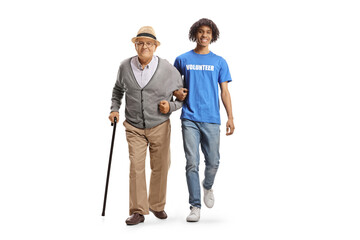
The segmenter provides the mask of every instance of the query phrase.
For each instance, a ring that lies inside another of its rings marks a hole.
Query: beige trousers
[[[129,197],[129,214],[138,213],[145,215],[149,214],[149,207],[155,211],[160,211],[164,210],[166,199],[167,176],[170,165],[170,139],[171,129],[170,120],[167,121],[151,129],[139,129],[131,125],[126,121],[123,122],[126,129],[126,134],[129,150],[130,167],[129,182],[129,188],[130,192]],[[148,145],[149,147],[151,173],[149,191],[149,195],[147,198],[147,190],[145,170],[145,161]]]

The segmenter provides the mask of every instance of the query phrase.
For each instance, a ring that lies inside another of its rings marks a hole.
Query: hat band
[[[152,38],[156,40],[156,37],[154,35],[147,33],[141,33],[136,36],[138,37],[142,37],[143,36]]]

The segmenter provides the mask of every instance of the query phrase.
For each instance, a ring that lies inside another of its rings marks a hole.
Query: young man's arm
[[[221,93],[221,97],[222,101],[227,113],[228,119],[227,123],[226,124],[226,135],[232,135],[234,131],[235,127],[234,126],[232,110],[231,98],[230,93],[228,89],[228,83],[227,81],[225,82],[220,83]]]
[[[173,92],[173,95],[180,101],[184,101],[187,95],[188,91],[189,90],[185,88],[181,88]]]

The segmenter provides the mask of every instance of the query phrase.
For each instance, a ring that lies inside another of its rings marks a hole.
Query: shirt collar
[[[142,65],[139,60],[138,56],[135,57],[135,62],[136,66],[139,70],[143,70],[142,67]],[[148,65],[146,65],[144,69],[148,69],[153,65],[154,61],[157,61],[155,60],[156,56],[154,54],[153,57],[151,61],[150,61]]]

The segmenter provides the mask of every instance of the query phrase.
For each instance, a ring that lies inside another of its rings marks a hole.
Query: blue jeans
[[[183,143],[186,160],[186,176],[189,194],[189,202],[191,206],[201,208],[201,191],[199,179],[199,164],[200,160],[199,149],[199,144],[200,146],[205,158],[205,178],[203,182],[203,187],[206,189],[211,189],[218,169],[220,156],[219,150],[220,138],[220,125],[218,124],[197,122],[185,119],[182,119],[182,125]]]

